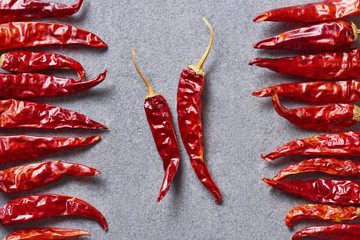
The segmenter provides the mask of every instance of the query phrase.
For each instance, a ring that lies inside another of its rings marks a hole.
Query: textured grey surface
[[[77,228],[90,231],[94,236],[79,239],[245,239],[290,239],[294,232],[306,226],[321,224],[316,221],[300,221],[291,231],[284,225],[284,217],[290,209],[307,201],[266,188],[266,184],[261,181],[262,176],[271,178],[281,169],[300,158],[283,158],[269,165],[259,157],[261,153],[267,154],[283,143],[300,138],[306,138],[320,133],[303,130],[293,126],[276,114],[269,99],[258,99],[251,96],[251,92],[267,86],[301,79],[283,76],[264,69],[248,66],[249,61],[258,56],[284,56],[295,52],[270,52],[254,50],[251,45],[262,39],[295,27],[302,24],[268,23],[253,23],[252,19],[259,13],[272,8],[300,4],[294,0],[251,1],[231,0],[217,1],[213,0],[129,1],[104,0],[92,1],[85,0],[80,12],[70,18],[50,20],[67,23],[94,32],[110,45],[106,51],[87,47],[42,47],[35,50],[53,51],[72,57],[82,63],[89,79],[108,69],[107,79],[99,86],[89,91],[71,96],[39,100],[83,113],[109,127],[108,131],[67,130],[49,131],[20,129],[16,130],[1,130],[3,135],[18,134],[32,134],[48,136],[88,136],[99,133],[103,140],[94,146],[75,150],[68,150],[29,162],[60,160],[85,164],[103,171],[100,176],[85,178],[66,178],[59,182],[34,191],[12,195],[1,194],[0,205],[17,197],[41,193],[54,193],[76,196],[89,202],[99,209],[108,220],[109,232],[104,232],[94,221],[79,217],[51,218],[0,229],[0,235],[4,236],[13,230],[31,227],[56,227]],[[215,33],[214,45],[204,69],[207,74],[203,100],[203,118],[205,149],[205,158],[213,178],[222,192],[223,200],[220,205],[216,205],[213,198],[197,179],[190,165],[185,149],[180,141],[181,158],[180,169],[166,197],[158,204],[156,200],[163,176],[162,164],[151,135],[143,108],[144,97],[147,93],[145,86],[133,67],[131,50],[136,47],[139,67],[152,84],[155,90],[165,96],[172,111],[177,132],[176,115],[176,98],[178,79],[183,68],[198,61],[207,46],[210,33],[201,19],[202,15],[206,17],[213,26]],[[70,72],[52,72],[72,78],[76,74]],[[302,104],[284,100],[285,106],[298,106]],[[25,164],[25,161],[6,165],[1,168]],[[74,1],[64,0],[68,5]],[[301,0],[305,4],[311,0]]]

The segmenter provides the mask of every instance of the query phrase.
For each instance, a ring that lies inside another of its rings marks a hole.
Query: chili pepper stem
[[[134,65],[138,73],[143,80],[145,84],[148,89],[149,94],[144,98],[147,99],[161,94],[157,93],[155,93],[152,87],[149,82],[141,72],[139,68],[138,67],[135,56],[135,53],[137,49],[135,49],[137,48],[133,49],[133,57]]]
[[[5,53],[1,55],[0,58],[0,68],[2,66],[6,56],[6,53]]]
[[[204,77],[205,77],[205,73],[202,69],[205,62],[209,54],[213,43],[214,35],[213,29],[209,22],[207,21],[205,17],[203,17],[203,20],[208,27],[210,31],[211,36],[210,37],[210,41],[206,50],[202,57],[198,63],[194,65],[192,65],[188,66],[196,72],[196,74],[203,76]]]
[[[351,24],[354,34],[354,42],[358,39],[358,35],[360,32],[360,31],[357,27],[352,21]]]
[[[356,215],[360,217],[360,208],[357,208]]]
[[[354,119],[358,122],[360,122],[360,108],[356,105],[354,105],[354,110],[353,108],[354,115]]]

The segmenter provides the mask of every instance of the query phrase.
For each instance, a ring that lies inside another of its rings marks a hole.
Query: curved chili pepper
[[[170,189],[170,185],[177,171],[179,164],[180,156],[176,134],[173,125],[171,112],[166,100],[162,95],[155,93],[151,85],[141,72],[137,65],[135,55],[136,48],[133,51],[133,57],[134,65],[138,73],[143,80],[148,89],[149,94],[145,98],[144,108],[151,131],[158,151],[162,159],[165,173],[163,181],[157,201],[160,202],[169,190]]]
[[[360,121],[360,108],[355,105],[349,104],[336,104],[321,106],[307,107],[291,109],[288,109],[281,105],[277,95],[273,89],[272,91],[272,96],[274,107],[277,113],[281,116],[285,118],[290,122],[295,125],[300,127],[313,130],[328,131],[335,131],[344,129],[351,126]]]
[[[7,71],[23,73],[28,72],[36,72],[41,71],[47,69],[71,69],[75,70],[78,74],[80,80],[84,79],[85,75],[85,72],[81,64],[73,59],[59,54],[44,52],[18,51],[11,51],[0,56],[0,64],[1,68]]]
[[[334,204],[343,205],[355,205],[360,204],[360,182],[358,182],[347,180],[318,179],[303,180],[297,181],[277,181],[269,179],[263,178],[263,181],[267,183],[271,186],[278,190],[307,199],[313,201],[317,203]]]
[[[49,162],[33,164],[29,165],[11,168],[6,170],[0,171],[0,190],[7,193],[15,193],[27,190],[38,188],[59,180],[64,176],[91,176],[96,175],[102,173],[97,170],[83,165],[72,163],[67,163],[59,161],[49,161]]]
[[[31,220],[50,217],[76,215],[90,218],[96,220],[105,231],[108,229],[107,223],[103,215],[98,210],[88,203],[78,198],[53,194],[43,194],[41,195],[34,195],[16,199],[8,202],[0,210],[0,221],[5,226],[17,224]]]
[[[98,128],[107,129],[107,127],[98,123],[83,115],[76,112],[55,106],[42,103],[9,99],[9,100],[0,100],[0,127],[7,128],[17,128],[21,127],[34,128],[46,128],[50,129],[69,128],[76,128],[99,129]]]
[[[332,155],[341,156],[360,156],[360,132],[349,131],[351,132],[346,132],[331,134],[321,135],[312,137],[307,139],[303,139],[289,142],[281,146],[271,153],[265,156],[261,155],[262,158],[267,161],[272,161],[280,157],[291,155],[311,155],[328,156]]]
[[[210,42],[201,60],[195,65],[191,65],[183,70],[180,77],[177,96],[177,107],[179,128],[182,140],[190,159],[192,167],[200,181],[216,199],[216,203],[221,202],[221,194],[219,189],[212,179],[205,162],[203,158],[203,139],[201,115],[202,102],[201,97],[203,91],[205,74],[202,69],[205,62],[211,49],[214,36],[212,27],[204,17],[203,19],[210,30],[211,35]]]
[[[86,81],[80,81],[73,79],[69,78],[65,78],[42,74],[36,73],[32,73],[12,74],[0,73],[0,97],[5,98],[30,98],[47,97],[62,96],[81,92],[89,89],[99,84],[105,80],[107,71],[104,72],[97,77],[93,79]]]
[[[339,102],[346,103],[358,101],[360,100],[360,82],[355,80],[348,80],[346,81],[341,81],[329,82],[323,81],[313,82],[287,83],[268,87],[252,93],[253,96],[260,97],[265,97],[272,96],[271,91],[272,89],[276,92],[278,96],[283,97],[291,98],[308,102],[314,103],[318,103]]]
[[[360,213],[359,208],[352,206],[338,206],[334,205],[314,204],[308,204],[293,208],[287,215],[285,219],[285,223],[290,229],[292,223],[297,220],[305,218],[312,219],[320,220],[324,220],[336,222],[349,221],[353,220],[359,217]]]
[[[77,28],[73,26],[56,23],[34,22],[9,22],[9,23],[0,23],[0,50],[29,47],[49,45],[78,44],[86,45],[99,48],[107,47],[107,44],[102,41],[99,37],[94,34],[84,30]]]
[[[350,49],[342,52],[330,52],[297,56],[293,57],[287,57],[275,59],[263,58],[257,58],[251,61],[249,64],[267,68],[276,72],[295,76],[305,78],[323,80],[345,80],[357,78],[360,78],[360,49]]]
[[[309,236],[318,238],[322,239],[333,240],[358,240],[360,236],[360,225],[359,225],[358,225],[336,224],[338,225],[320,226],[314,226],[305,228],[299,231],[293,236],[292,240],[296,240],[305,237]]]
[[[6,237],[4,240],[36,240],[57,239],[63,239],[82,236],[87,235],[87,236],[91,236],[92,235],[88,232],[80,230],[73,229],[51,228],[42,228],[38,229],[33,229],[19,230],[14,232]]]
[[[51,2],[47,2],[35,0],[4,0],[0,2],[0,22],[4,22],[19,21],[34,18],[64,17],[72,15],[77,12],[80,8],[84,0],[78,0],[71,6],[59,3]]]
[[[274,21],[307,22],[318,22],[337,19],[343,18],[359,14],[360,12],[360,0],[325,0],[325,1],[300,5],[281,8],[271,10],[263,13],[254,18],[253,22],[268,21]]]
[[[285,32],[281,34],[261,41],[255,44],[253,48],[268,49],[282,49],[305,50],[327,50],[332,51],[350,48],[358,38],[358,31],[356,26],[354,23],[342,20],[337,20],[333,21],[320,23]]]
[[[26,136],[21,135],[17,136],[0,136],[0,163],[2,163],[21,160],[25,160],[42,156],[57,152],[64,149],[90,145],[96,142],[100,139],[99,135],[90,137],[80,138],[68,138],[52,137],[48,137]]]

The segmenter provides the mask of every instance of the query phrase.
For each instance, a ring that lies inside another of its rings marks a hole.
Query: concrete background
[[[261,177],[272,178],[280,169],[306,158],[298,157],[283,158],[270,164],[260,158],[260,153],[267,154],[282,144],[296,139],[310,137],[321,133],[301,129],[292,125],[275,113],[270,98],[258,99],[251,96],[251,92],[267,86],[301,80],[293,77],[283,76],[265,69],[248,66],[248,62],[256,57],[276,57],[293,55],[299,52],[285,51],[260,51],[252,48],[253,44],[263,39],[305,24],[261,22],[256,24],[251,21],[259,13],[273,8],[301,4],[295,0],[259,0],[247,1],[231,0],[217,1],[213,0],[127,1],[104,0],[92,1],[85,0],[80,12],[69,18],[49,20],[70,24],[91,31],[99,36],[109,45],[108,49],[96,49],[80,46],[65,46],[32,48],[38,51],[52,51],[72,57],[82,63],[89,79],[108,69],[107,79],[100,85],[89,91],[70,96],[42,99],[37,100],[80,112],[109,127],[109,131],[73,130],[33,130],[29,129],[1,130],[2,135],[24,134],[73,137],[100,134],[103,140],[94,146],[64,151],[27,162],[31,163],[52,160],[59,160],[80,163],[99,169],[103,173],[95,177],[79,178],[65,178],[58,182],[37,190],[10,195],[1,194],[0,206],[12,199],[32,194],[53,193],[75,196],[89,202],[101,211],[108,220],[109,232],[104,232],[96,222],[82,217],[70,217],[43,219],[0,229],[0,236],[5,236],[14,230],[32,227],[54,227],[77,228],[89,231],[94,235],[77,239],[241,239],[290,239],[295,232],[306,226],[327,223],[316,221],[298,221],[290,231],[284,224],[284,217],[291,208],[308,202],[307,201],[267,188]],[[133,67],[131,50],[138,47],[137,58],[140,69],[152,84],[155,91],[160,93],[167,99],[173,114],[177,133],[176,95],[179,75],[186,66],[197,63],[208,44],[209,31],[201,19],[204,15],[214,28],[215,38],[212,50],[204,68],[206,74],[206,85],[203,96],[203,119],[206,162],[214,180],[222,192],[223,200],[219,206],[214,203],[214,199],[198,180],[191,167],[185,150],[180,140],[181,160],[180,167],[170,190],[160,204],[156,200],[163,178],[162,163],[155,146],[143,109],[144,98],[147,93],[145,86]],[[77,77],[72,71],[49,71],[48,73],[70,77]],[[287,107],[303,106],[306,104],[282,100]],[[316,176],[329,177],[321,174],[314,174],[293,177],[288,179],[302,179]],[[2,165],[3,169],[27,163],[25,161]],[[359,17],[353,17],[354,22],[360,22]],[[69,5],[75,1],[63,0]],[[311,0],[301,0],[302,4]],[[358,125],[351,129],[359,130]]]

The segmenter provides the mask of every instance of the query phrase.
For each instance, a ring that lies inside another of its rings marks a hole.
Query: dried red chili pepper
[[[345,132],[315,136],[307,139],[303,139],[290,142],[285,144],[281,146],[271,153],[265,156],[261,155],[266,161],[272,161],[280,157],[291,155],[311,155],[328,156],[332,155],[341,156],[360,156],[360,132],[349,131],[351,132]]]
[[[14,72],[24,73],[31,72],[38,72],[47,69],[71,69],[75,70],[78,74],[80,80],[84,79],[85,75],[85,72],[81,64],[73,59],[59,54],[46,52],[19,51],[11,51],[0,56],[0,64],[1,68],[7,71]]]
[[[318,179],[303,180],[297,181],[277,181],[269,179],[263,178],[263,181],[267,183],[271,186],[278,190],[307,199],[313,201],[317,203],[334,204],[343,205],[355,205],[360,204],[360,182],[358,182],[347,180]]]
[[[346,81],[342,81],[328,82],[324,81],[312,82],[289,83],[277,85],[265,88],[258,91],[252,93],[253,96],[260,97],[265,97],[272,96],[271,92],[272,88],[280,97],[285,97],[300,100],[307,102],[318,103],[338,102],[346,103],[358,101],[360,100],[360,82],[355,80],[348,80]]]
[[[343,18],[359,14],[360,12],[360,2],[357,0],[325,0],[325,1],[300,5],[292,6],[270,10],[259,15],[253,20],[254,22],[267,21],[280,21],[303,22],[318,22],[337,19]]]
[[[34,195],[16,199],[8,202],[0,210],[0,221],[5,226],[17,224],[31,220],[50,217],[76,215],[90,218],[96,220],[104,230],[108,229],[107,223],[103,215],[98,210],[88,203],[80,199],[74,197],[52,194],[44,194],[40,195]]]
[[[351,49],[341,52],[330,52],[297,56],[293,57],[287,57],[275,59],[263,58],[257,58],[251,61],[249,64],[267,68],[274,71],[299,77],[322,80],[345,80],[357,78],[360,78],[360,49]]]
[[[335,222],[350,221],[355,219],[359,217],[360,213],[360,208],[353,206],[338,206],[334,205],[314,204],[308,204],[299,206],[292,209],[287,215],[285,219],[285,224],[290,228],[292,223],[297,220],[305,218],[311,219],[331,221]]]
[[[50,162],[32,164],[24,166],[16,167],[1,171],[0,172],[0,191],[8,193],[15,193],[23,191],[28,190],[34,189],[51,183],[59,180],[64,176],[91,176],[96,175],[102,173],[97,170],[83,165],[72,163],[67,163],[59,161],[48,161]]]
[[[191,65],[184,69],[181,74],[178,87],[177,102],[178,121],[181,137],[184,145],[189,156],[192,167],[200,181],[216,199],[216,203],[221,202],[221,194],[219,189],[212,179],[205,162],[203,158],[203,139],[201,115],[202,102],[201,97],[203,91],[205,74],[202,69],[205,62],[211,49],[214,36],[213,30],[211,26],[204,17],[203,19],[210,30],[211,35],[210,42],[201,60],[195,65]]]
[[[148,89],[149,94],[145,98],[145,102],[144,107],[147,118],[158,152],[162,159],[165,173],[164,178],[157,201],[160,202],[169,190],[170,189],[170,185],[177,171],[179,165],[180,157],[177,138],[172,121],[172,114],[165,98],[158,93],[155,93],[151,85],[141,72],[137,65],[135,55],[136,48],[133,51],[133,59],[135,67],[138,73],[143,80]]]
[[[335,20],[316,24],[285,32],[281,34],[261,41],[255,44],[253,48],[268,49],[281,49],[304,50],[326,50],[330,51],[343,50],[351,47],[358,38],[358,29],[354,23],[342,20]]]
[[[107,129],[107,127],[98,123],[83,115],[76,112],[51,105],[35,102],[23,101],[10,99],[8,100],[0,100],[0,127],[7,128],[17,128],[21,127],[34,128],[46,128],[50,129],[69,128],[77,128],[98,129],[100,128]]]
[[[4,240],[36,240],[57,239],[63,239],[82,236],[87,235],[87,236],[91,236],[92,235],[88,232],[80,230],[73,229],[51,228],[42,228],[38,229],[33,229],[19,230],[14,232],[6,237]]]
[[[84,0],[78,0],[71,6],[59,3],[51,2],[47,2],[35,0],[4,0],[0,2],[0,22],[4,22],[19,21],[33,18],[37,18],[64,17],[72,15],[77,12],[80,8]]]
[[[4,50],[8,49],[30,47],[47,45],[72,44],[80,44],[100,48],[107,47],[107,44],[102,41],[99,37],[94,34],[84,30],[77,28],[73,26],[56,23],[34,22],[9,22],[9,23],[0,23],[0,50]]]
[[[273,89],[272,91],[272,96],[274,107],[277,113],[281,116],[285,118],[294,125],[307,129],[325,131],[335,131],[344,129],[351,126],[360,121],[360,109],[358,106],[350,104],[335,104],[320,106],[298,108],[292,109],[288,109],[281,105],[277,95]]]
[[[0,163],[2,163],[21,160],[25,160],[42,156],[57,152],[61,150],[71,148],[89,145],[96,142],[100,139],[100,135],[82,138],[74,138],[52,137],[48,137],[26,136],[21,135],[17,136],[0,136]]]
[[[296,240],[305,237],[309,236],[318,238],[322,239],[335,240],[355,240],[359,239],[360,235],[360,225],[359,225],[358,225],[336,224],[338,225],[320,226],[314,226],[305,228],[299,231],[293,236],[292,240]]]

